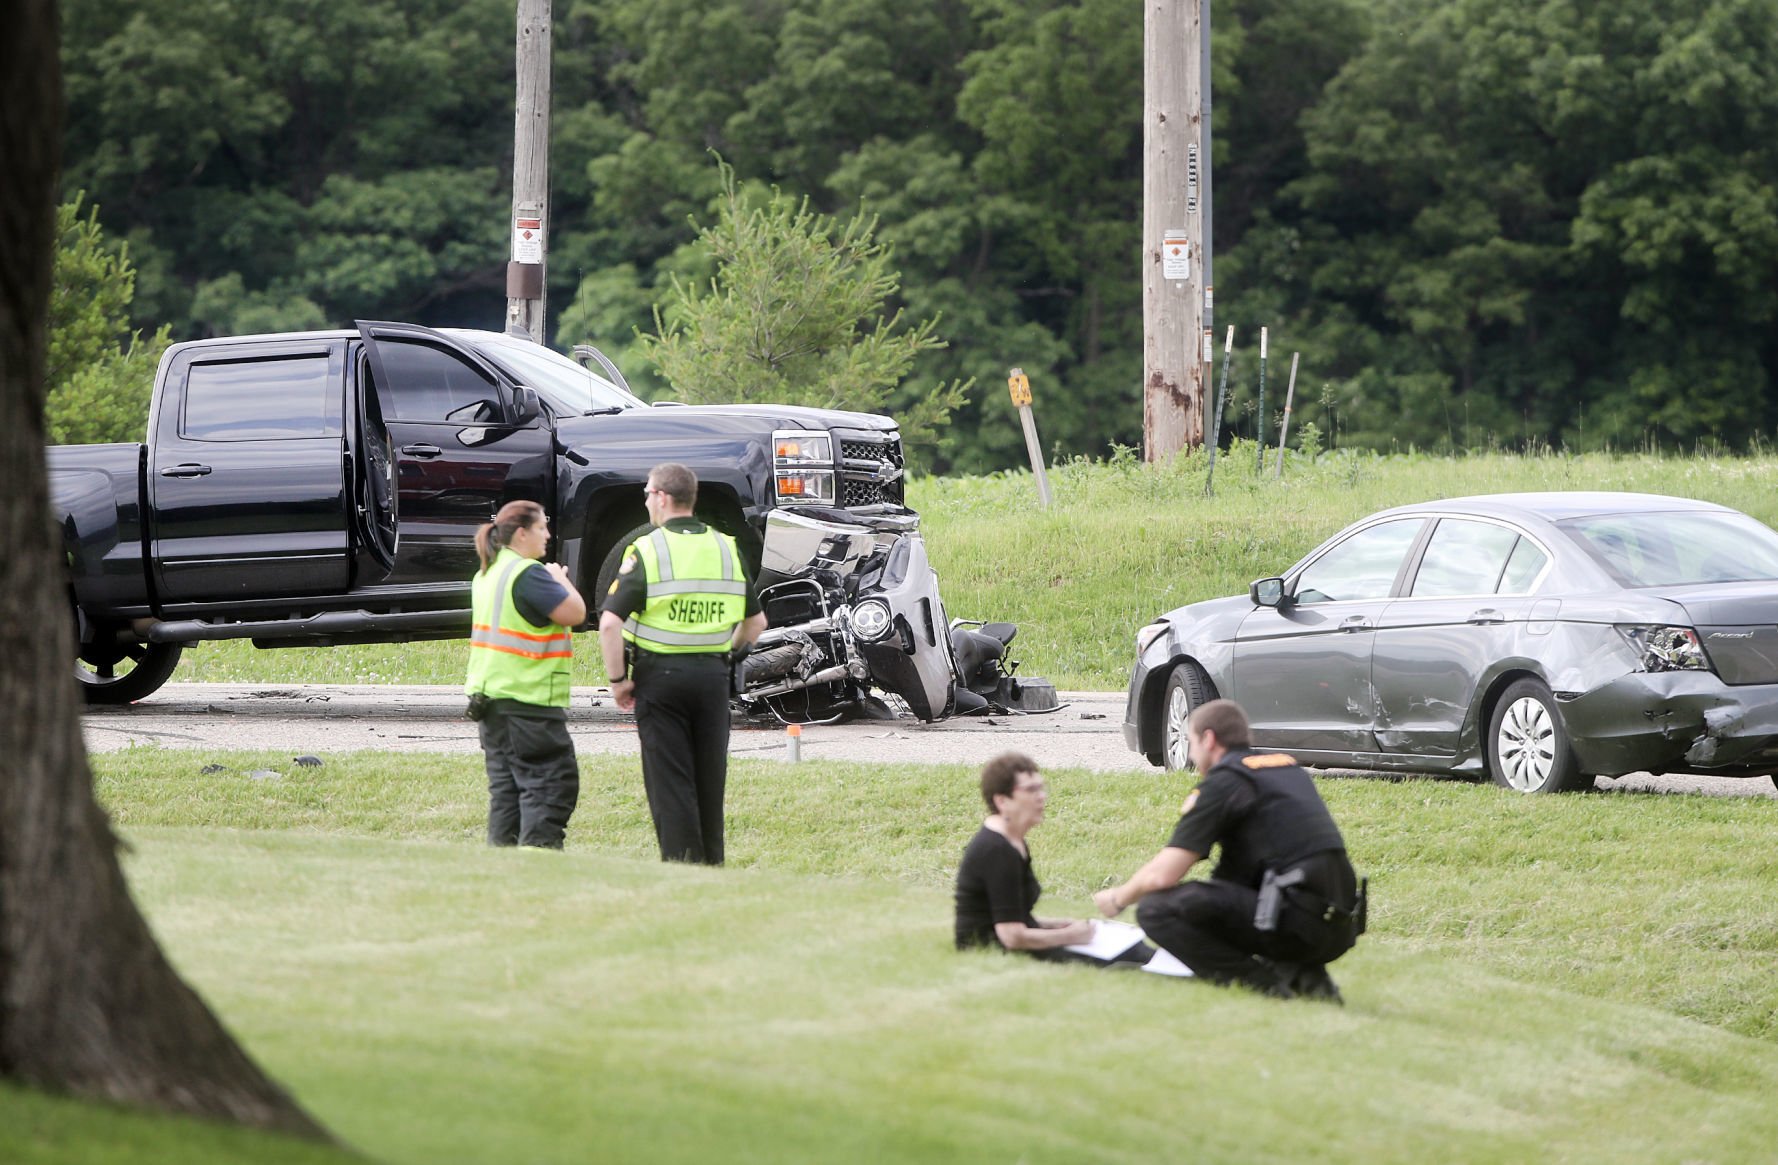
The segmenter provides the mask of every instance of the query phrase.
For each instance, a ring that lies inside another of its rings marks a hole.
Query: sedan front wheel
[[[1195,662],[1185,661],[1175,667],[1168,680],[1163,699],[1162,742],[1163,764],[1166,769],[1176,771],[1190,767],[1188,723],[1193,710],[1215,697],[1212,686],[1205,672]]]
[[[1546,793],[1578,790],[1590,782],[1579,769],[1554,699],[1548,687],[1538,679],[1526,678],[1513,682],[1502,695],[1491,718],[1488,742],[1488,766],[1494,782],[1521,793]]]

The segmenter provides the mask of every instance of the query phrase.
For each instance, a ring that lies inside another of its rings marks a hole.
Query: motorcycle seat
[[[976,629],[977,633],[985,635],[996,640],[1003,646],[1010,644],[1017,632],[1017,626],[1009,622],[988,622]]]

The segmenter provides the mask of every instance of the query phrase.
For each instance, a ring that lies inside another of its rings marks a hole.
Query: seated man
[[[1363,928],[1363,900],[1340,833],[1308,773],[1285,754],[1252,751],[1246,713],[1231,700],[1213,700],[1195,710],[1187,726],[1191,761],[1206,776],[1185,801],[1182,815],[1167,846],[1122,885],[1095,893],[1095,903],[1108,918],[1139,902],[1138,921],[1151,940],[1189,966],[1196,976],[1220,984],[1239,982],[1281,999],[1300,996],[1344,1002],[1324,966],[1352,947]],[[1210,880],[1181,881],[1189,870],[1219,842],[1220,860]]]
[[[990,815],[965,849],[956,884],[955,942],[959,949],[991,945],[1048,959],[1102,963],[1099,959],[1063,948],[1091,941],[1095,927],[1090,920],[1038,919],[1032,911],[1042,891],[1032,869],[1026,834],[1042,820],[1047,798],[1046,786],[1033,759],[1018,753],[1005,753],[990,760],[981,772],[981,791]],[[1146,962],[1154,951],[1139,941],[1111,962]]]

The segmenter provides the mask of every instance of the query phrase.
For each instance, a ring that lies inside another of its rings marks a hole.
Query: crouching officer
[[[1231,700],[1213,700],[1196,709],[1187,724],[1191,761],[1205,776],[1186,801],[1169,844],[1121,886],[1095,893],[1095,903],[1108,918],[1139,902],[1137,919],[1150,941],[1174,954],[1199,977],[1217,984],[1237,982],[1282,999],[1300,996],[1343,1002],[1325,966],[1351,948],[1364,928],[1364,892],[1348,860],[1343,839],[1308,773],[1285,754],[1252,750],[1246,713]],[[1219,842],[1223,848],[1211,879],[1181,882],[1187,872]]]
[[[698,479],[687,466],[668,462],[652,469],[645,491],[645,506],[654,529],[631,543],[605,601],[599,627],[604,664],[618,708],[636,711],[645,788],[663,860],[720,865],[724,859],[723,805],[730,724],[730,655],[749,646],[767,624],[733,538],[693,518]]]

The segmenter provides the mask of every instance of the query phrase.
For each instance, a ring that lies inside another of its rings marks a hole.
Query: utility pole
[[[534,342],[546,343],[545,259],[548,224],[549,157],[551,90],[551,0],[517,0],[516,70],[517,74],[512,213],[512,249],[507,271],[507,331],[522,329]]]
[[[1144,400],[1143,428],[1145,457],[1149,462],[1165,461],[1185,447],[1203,443],[1209,319],[1209,136],[1207,58],[1209,0],[1145,0],[1145,62],[1143,235]]]

